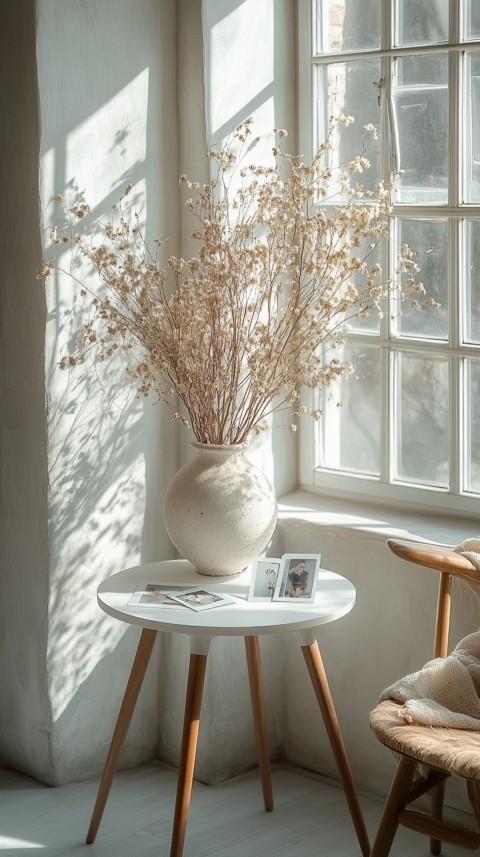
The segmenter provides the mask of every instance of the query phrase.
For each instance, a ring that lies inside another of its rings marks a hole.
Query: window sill
[[[308,492],[303,490],[298,490],[281,497],[278,502],[280,527],[304,525],[326,527],[330,530],[355,532],[384,541],[388,538],[409,538],[449,545],[455,545],[470,537],[476,537],[480,531],[479,518],[466,518],[454,517],[431,512],[425,513],[414,511],[408,512],[358,500],[345,500]]]

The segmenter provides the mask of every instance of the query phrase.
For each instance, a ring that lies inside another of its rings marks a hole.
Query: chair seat
[[[408,724],[397,715],[402,705],[391,700],[386,700],[378,705],[370,714],[370,726],[379,741],[395,752],[408,757],[428,766],[467,779],[480,780],[480,732],[439,727],[434,727]]]

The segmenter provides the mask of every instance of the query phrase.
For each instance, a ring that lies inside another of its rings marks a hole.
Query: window
[[[315,425],[301,425],[301,483],[327,490],[359,493],[400,504],[417,502],[464,514],[477,512],[480,493],[480,2],[474,0],[300,0],[299,7],[300,149],[307,157],[323,137],[331,89],[342,112],[353,115],[356,122],[337,135],[337,156],[343,161],[357,153],[362,125],[374,123],[380,136],[368,153],[371,166],[363,181],[367,186],[395,172],[398,178],[389,245],[382,248],[382,267],[392,272],[400,245],[409,244],[421,269],[420,280],[441,306],[418,311],[390,306],[381,320],[370,318],[352,327],[343,357],[354,361],[358,380],[341,379],[329,395],[322,391],[313,405],[323,410],[323,417]]]

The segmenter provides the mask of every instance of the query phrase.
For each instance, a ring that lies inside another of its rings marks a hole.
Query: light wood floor
[[[130,771],[117,773],[96,842],[88,847],[84,843],[98,784],[97,779],[58,788],[49,788],[9,770],[0,769],[0,851],[3,857],[113,857],[168,857],[176,780],[176,771],[164,766],[149,765]],[[298,769],[279,764],[273,767],[274,812],[264,813],[258,774],[255,770],[219,785],[210,786],[194,783],[184,857],[361,857],[342,791],[336,785]],[[428,845],[426,838],[402,829],[397,836],[391,857],[427,857]],[[380,801],[360,794],[360,800],[369,834],[373,837],[381,810]],[[445,857],[459,857],[466,852],[445,844],[442,852]]]

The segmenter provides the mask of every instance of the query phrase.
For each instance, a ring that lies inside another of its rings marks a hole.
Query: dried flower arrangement
[[[309,409],[299,407],[299,388],[327,386],[339,375],[353,373],[354,367],[337,357],[350,319],[382,311],[382,300],[392,292],[416,305],[424,287],[415,280],[418,268],[408,247],[403,248],[397,263],[395,280],[386,280],[372,256],[378,243],[388,239],[392,190],[380,184],[374,194],[355,182],[356,174],[369,166],[365,150],[376,129],[369,125],[363,129],[361,153],[353,161],[334,171],[326,164],[337,124],[349,124],[352,118],[339,115],[331,118],[327,136],[309,165],[284,150],[285,131],[277,130],[273,166],[245,165],[253,127],[251,118],[236,127],[220,151],[209,150],[213,178],[205,184],[193,183],[183,174],[179,182],[194,193],[185,205],[197,222],[192,237],[200,244],[194,257],[187,261],[172,255],[163,268],[157,258],[164,239],[157,239],[153,248],[145,243],[138,215],[127,216],[125,199],[133,186],[128,186],[108,223],[94,223],[88,232],[78,232],[75,224],[90,212],[86,204],[66,206],[70,221],[60,234],[56,227],[50,235],[54,244],[72,241],[80,253],[92,264],[103,287],[97,291],[81,282],[82,294],[91,296],[92,313],[79,335],[77,352],[60,360],[62,368],[83,361],[90,347],[98,347],[102,360],[120,348],[127,354],[127,368],[142,395],[153,393],[173,407],[173,418],[190,426],[197,441],[212,444],[237,444],[265,428],[267,415],[285,408],[294,416]],[[341,205],[328,198],[333,180],[341,190]],[[39,276],[45,277],[56,269],[55,262],[44,262]],[[315,419],[322,415],[317,409],[309,411]]]

